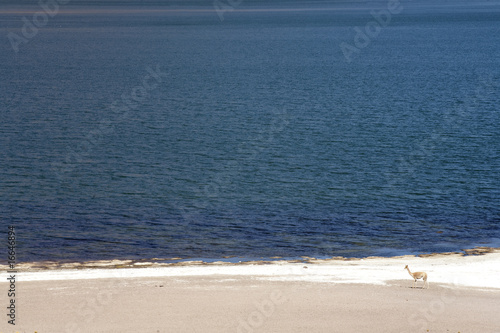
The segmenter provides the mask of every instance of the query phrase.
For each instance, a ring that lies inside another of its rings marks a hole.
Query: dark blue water
[[[200,6],[61,6],[60,10],[15,50],[7,34],[22,36],[23,16],[30,20],[40,7],[0,5],[0,147],[0,215],[2,227],[17,226],[19,261],[189,257],[218,258],[231,255],[244,257],[299,256],[357,256],[450,251],[478,245],[500,246],[500,2],[402,2],[401,10],[384,26],[356,44],[356,27],[377,29],[370,11],[387,10],[387,2],[354,3],[242,2],[220,17],[209,1]],[[348,44],[358,49],[346,58],[340,46]]]

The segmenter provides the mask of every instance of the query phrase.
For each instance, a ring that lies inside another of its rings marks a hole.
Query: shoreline
[[[361,257],[350,257],[340,256],[324,257],[302,256],[298,257],[294,256],[290,257],[275,256],[269,257],[249,257],[227,256],[216,258],[204,258],[200,257],[184,258],[180,257],[132,259],[126,258],[102,259],[76,260],[55,260],[23,261],[17,262],[15,265],[18,269],[32,271],[62,269],[123,268],[134,268],[197,265],[231,265],[254,264],[270,264],[282,262],[291,263],[317,263],[335,261],[353,261],[369,259],[423,258],[427,258],[443,256],[455,256],[462,257],[484,255],[484,254],[500,252],[500,247],[480,246],[463,249],[460,251],[394,255],[384,256],[373,255]],[[0,259],[0,271],[8,269],[7,261]]]
[[[254,258],[256,257],[247,257],[227,256],[219,258],[183,258],[179,257],[163,258],[131,259],[123,258],[96,260],[49,260],[17,262],[15,266],[19,269],[31,271],[40,270],[69,269],[113,268],[133,268],[156,267],[196,265],[230,265],[253,264],[269,264],[281,262],[294,263],[316,263],[333,261],[337,260],[344,261],[351,261],[371,259],[412,258],[426,258],[444,256],[456,256],[461,257],[482,255],[500,251],[500,247],[480,246],[451,252],[441,252],[414,254],[408,254],[388,256],[343,257],[345,256],[319,257],[306,256],[294,257],[284,257],[278,256]],[[7,270],[7,265],[4,260],[0,260],[0,271]]]
[[[172,259],[168,263],[164,260],[111,260],[65,263],[52,262],[18,263],[16,269],[20,281],[40,281],[96,279],[159,278],[200,277],[217,277],[223,279],[229,275],[266,281],[296,281],[341,284],[359,284],[388,285],[393,280],[412,279],[404,269],[407,263],[412,271],[426,271],[429,275],[429,284],[451,285],[472,288],[500,289],[500,248],[483,248],[468,249],[463,252],[439,253],[424,255],[410,255],[391,257],[377,257],[355,258],[334,257],[327,259],[319,259],[308,257],[292,260],[283,259],[243,261],[238,262],[218,260],[211,261]],[[7,272],[7,265],[0,265],[2,272]],[[0,284],[9,282],[2,279]]]

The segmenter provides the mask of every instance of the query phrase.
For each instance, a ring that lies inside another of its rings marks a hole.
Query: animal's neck
[[[408,267],[406,268],[408,272],[411,276],[413,276],[413,275]]]

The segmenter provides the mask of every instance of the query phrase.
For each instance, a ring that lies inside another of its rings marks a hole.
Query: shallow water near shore
[[[347,257],[386,256],[456,251],[477,246],[500,247],[500,69],[499,2],[408,3],[374,39],[347,61],[339,45],[344,42],[354,45],[355,29],[373,21],[370,10],[384,10],[387,2],[349,4],[274,2],[268,5],[249,2],[225,13],[222,22],[212,6],[175,7],[181,11],[168,11],[166,7],[112,6],[108,7],[66,6],[15,53],[5,38],[0,55],[2,72],[0,140],[1,225],[16,225],[19,262],[52,261],[61,262],[120,259],[173,258],[215,260],[228,256],[257,259],[342,256]],[[21,32],[25,6],[0,6],[0,36]],[[134,100],[147,75],[156,74],[143,97]]]

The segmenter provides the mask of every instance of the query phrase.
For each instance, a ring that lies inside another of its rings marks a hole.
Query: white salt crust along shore
[[[71,268],[45,269],[34,269],[29,266],[23,268],[22,263],[18,268],[17,281],[40,281],[115,278],[166,277],[207,276],[224,279],[230,276],[248,277],[259,280],[282,281],[302,281],[306,282],[364,284],[388,285],[393,280],[412,279],[404,268],[408,264],[412,272],[423,271],[428,273],[428,279],[431,289],[433,284],[490,289],[500,289],[500,249],[488,249],[485,254],[465,256],[461,253],[435,254],[423,257],[405,256],[387,258],[377,257],[372,257],[361,259],[338,258],[321,260],[309,258],[301,262],[283,260],[279,261],[239,263],[215,262],[210,264],[197,262],[184,262],[175,264],[159,265],[150,262],[132,263],[132,261],[110,261],[100,266],[125,267],[127,268],[78,268],[70,264],[65,265]],[[5,272],[8,267],[0,265],[0,269]],[[0,283],[8,283],[6,279],[1,279]],[[94,267],[98,267],[98,262],[94,262]]]

